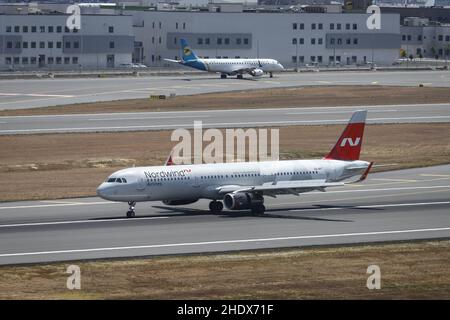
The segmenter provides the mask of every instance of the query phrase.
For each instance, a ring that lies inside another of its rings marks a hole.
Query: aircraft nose
[[[105,198],[106,196],[106,187],[104,183],[103,183],[97,188],[97,192],[96,190],[98,196],[102,198]]]

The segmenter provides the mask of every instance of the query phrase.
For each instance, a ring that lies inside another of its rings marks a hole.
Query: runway
[[[371,174],[365,183],[330,189],[325,193],[315,192],[294,196],[283,196],[276,199],[266,199],[267,210],[265,216],[250,216],[248,212],[225,212],[219,215],[213,215],[206,212],[207,200],[191,205],[172,208],[159,203],[138,203],[136,219],[124,219],[127,205],[108,202],[95,198],[71,199],[52,201],[33,201],[0,204],[0,264],[10,264],[102,258],[231,251],[235,250],[339,244],[418,239],[450,238],[450,165]]]
[[[157,112],[123,113],[97,114],[20,116],[0,117],[0,134],[24,134],[74,132],[105,132],[143,130],[161,130],[181,128],[192,128],[195,121],[201,121],[204,128],[278,126],[301,125],[334,124],[345,124],[355,110],[368,109],[368,123],[419,123],[450,122],[450,103],[435,104],[396,105],[325,107],[301,108],[249,109],[223,110],[187,111]]]
[[[186,95],[237,90],[276,88],[282,87],[314,85],[384,85],[415,86],[422,84],[429,86],[450,87],[450,71],[372,71],[370,72],[325,72],[291,73],[276,74],[273,78],[264,77],[256,79],[248,78],[241,80],[235,78],[221,79],[216,75],[204,74],[188,76],[129,77],[113,78],[46,79],[26,80],[0,80],[0,110],[30,108],[69,104],[102,101],[109,101],[126,99],[147,98],[152,94],[167,94]]]

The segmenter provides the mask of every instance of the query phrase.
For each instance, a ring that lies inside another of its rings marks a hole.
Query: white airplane
[[[238,79],[243,79],[243,74],[247,73],[255,77],[259,77],[268,72],[272,78],[273,76],[273,72],[277,72],[285,69],[277,60],[271,59],[202,59],[197,56],[189,46],[185,39],[180,39],[182,50],[182,60],[163,59],[166,61],[177,63],[200,70],[217,73],[220,73],[223,79],[229,76],[236,75]]]
[[[250,209],[252,213],[263,214],[265,210],[264,201],[264,196],[276,197],[281,194],[292,194],[296,195],[315,190],[324,191],[328,187],[341,186],[347,183],[353,183],[365,180],[373,164],[359,159],[367,111],[357,111],[353,115],[344,131],[333,148],[323,159],[315,160],[302,160],[203,164],[191,165],[172,165],[171,155],[166,162],[166,166],[136,167],[120,170],[114,173],[103,183],[97,188],[97,194],[105,200],[128,202],[129,206],[127,217],[135,217],[135,202],[152,201],[161,201],[167,205],[184,205],[196,202],[202,198],[210,199],[209,209],[213,213],[220,213],[223,208],[222,200],[228,210],[239,210]],[[347,182],[343,181],[360,174],[359,179]]]

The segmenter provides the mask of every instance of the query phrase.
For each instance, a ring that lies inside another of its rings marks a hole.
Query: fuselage
[[[199,58],[194,60],[189,60],[181,62],[181,64],[200,70],[220,73],[232,75],[233,74],[241,73],[242,70],[260,70],[264,72],[264,73],[281,71],[285,69],[277,60],[271,59],[203,59]]]
[[[105,199],[116,201],[133,201],[194,200],[202,198],[217,200],[222,199],[222,195],[216,189],[222,186],[255,186],[283,181],[308,180],[325,180],[329,182],[338,182],[363,173],[367,168],[369,163],[365,161],[345,161],[324,159],[322,160],[303,160],[233,163],[163,166],[141,167],[129,168],[115,172],[103,183],[98,187],[97,192],[99,196]]]

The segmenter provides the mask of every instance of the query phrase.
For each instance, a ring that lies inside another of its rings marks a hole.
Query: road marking
[[[440,174],[421,174],[421,176],[425,176],[436,177],[449,177],[450,179],[450,175]]]
[[[187,124],[176,124],[154,125],[124,126],[93,127],[55,128],[31,129],[18,129],[0,130],[0,133],[5,134],[10,133],[43,132],[53,132],[58,131],[65,132],[69,131],[73,132],[82,131],[98,131],[103,130],[108,131],[113,130],[152,129],[164,129],[176,127],[177,128],[194,128],[192,122]],[[270,125],[274,126],[278,125],[285,126],[289,124],[320,124],[337,123],[348,122],[348,119],[333,119],[331,120],[296,120],[288,121],[290,120],[278,121],[245,122],[213,123],[205,123],[203,127],[227,127],[250,126],[259,126]],[[441,119],[450,118],[450,116],[431,116],[415,117],[391,118],[378,118],[368,119],[368,123],[373,121],[388,120],[410,120]]]
[[[334,210],[355,209],[377,208],[392,207],[413,206],[435,205],[448,204],[450,204],[450,200],[445,202],[432,202],[410,203],[390,204],[368,205],[345,207],[318,208],[314,208],[296,209],[288,210],[291,212],[295,212],[316,211],[325,211]]]
[[[413,180],[399,179],[380,178],[372,178],[369,180],[376,181],[388,181],[399,182],[403,182],[407,183],[409,182],[414,183],[412,182],[417,182],[417,180]]]
[[[201,242],[172,243],[166,244],[155,244],[135,246],[109,247],[80,249],[62,250],[34,252],[8,253],[0,254],[0,257],[34,256],[37,255],[65,254],[76,253],[84,253],[104,251],[134,250],[143,249],[150,249],[176,247],[199,246],[217,245],[242,243],[265,242],[314,239],[327,238],[357,237],[360,236],[370,236],[392,234],[419,233],[445,231],[449,231],[450,227],[443,227],[439,228],[413,229],[400,230],[378,231],[351,233],[332,234],[312,235],[287,236],[285,237],[259,238],[228,240],[207,241]]]
[[[34,208],[55,207],[73,206],[82,205],[88,206],[89,205],[103,205],[122,204],[119,202],[99,201],[101,202],[89,202],[81,203],[74,202],[66,203],[59,203],[44,205],[32,205],[12,206],[0,207],[0,210],[17,209],[30,209]],[[367,192],[388,191],[414,190],[446,188],[450,188],[450,185],[445,185],[441,186],[434,186],[412,187],[407,187],[389,188],[377,189],[345,190],[327,191],[326,194],[343,193]],[[305,195],[313,195],[322,194],[322,192],[316,191],[318,192],[313,192],[302,194]]]
[[[195,115],[190,116],[162,116],[158,117],[153,116],[145,117],[140,117],[120,118],[119,117],[113,118],[96,118],[88,119],[88,121],[114,121],[131,120],[156,119],[166,119],[185,118],[207,118],[212,117],[209,115]]]
[[[34,223],[12,224],[8,224],[0,225],[0,228],[27,227],[30,226],[39,226],[54,225],[77,224],[89,223],[104,222],[128,221],[150,220],[167,219],[171,217],[143,217],[141,218],[136,218],[132,219],[128,218],[109,219],[87,220],[80,220],[62,221],[44,222]]]
[[[319,112],[289,112],[284,114],[289,115],[305,115],[324,114],[347,114],[350,112],[348,111],[321,111]],[[383,110],[377,110],[372,112],[372,113],[383,112],[398,112],[398,110],[394,109],[387,109]]]
[[[65,95],[47,94],[35,94],[17,93],[0,93],[0,96],[20,96],[39,97],[56,97],[65,98],[69,98],[76,97],[73,95]]]

